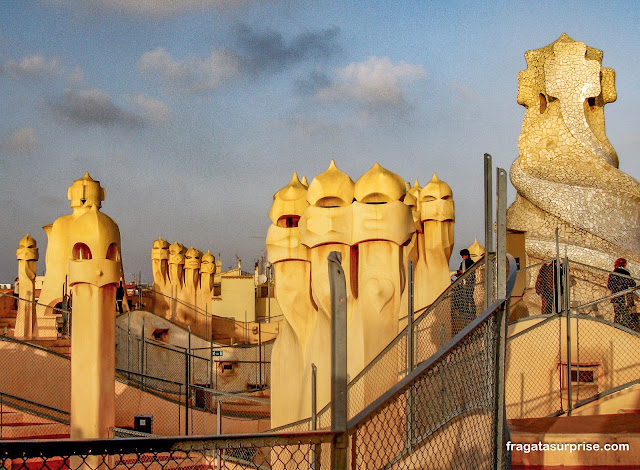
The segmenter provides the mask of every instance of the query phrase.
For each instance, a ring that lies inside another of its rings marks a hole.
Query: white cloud
[[[48,61],[41,55],[30,55],[32,56],[25,57],[16,65],[16,69],[21,73],[33,75],[55,75],[60,69],[60,64],[58,58],[53,58]]]
[[[58,58],[53,57],[49,59],[40,54],[35,54],[24,57],[17,62],[10,60],[5,63],[3,69],[9,73],[16,76],[39,78],[50,78],[61,77],[73,83],[78,84],[82,83],[83,79],[83,75],[82,71],[79,67],[73,68],[69,68],[63,65]]]
[[[136,106],[138,110],[138,114],[147,122],[154,125],[162,126],[174,121],[173,115],[168,105],[162,101],[158,99],[150,97],[144,94],[139,94],[134,97],[127,97],[128,101]]]
[[[201,10],[212,8],[216,8],[226,10],[242,6],[252,2],[250,0],[76,0],[71,4],[82,5],[93,8],[104,6],[113,10],[122,12],[126,14],[154,17],[165,17],[179,14],[186,11]],[[54,0],[52,0],[62,4],[63,0]],[[70,0],[64,0],[65,3]]]
[[[25,154],[30,153],[36,149],[39,145],[39,143],[35,129],[26,127],[16,129],[4,139],[3,146],[11,152]]]
[[[345,67],[337,70],[337,80],[329,86],[316,90],[316,97],[321,100],[334,101],[346,100],[355,102],[368,108],[389,107],[401,107],[405,105],[404,86],[408,83],[426,78],[428,72],[420,65],[412,65],[402,61],[395,64],[387,57],[370,57],[366,62],[352,63]]]
[[[220,86],[226,81],[239,73],[240,65],[239,57],[227,48],[213,49],[208,57],[202,58],[192,56],[178,61],[163,46],[142,54],[138,62],[139,71],[148,76],[158,76],[167,86],[187,92],[209,91]]]

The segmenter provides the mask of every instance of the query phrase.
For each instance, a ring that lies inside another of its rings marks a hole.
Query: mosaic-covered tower
[[[587,46],[564,35],[546,47],[526,52],[527,69],[519,73],[518,103],[527,107],[518,143],[519,155],[511,167],[510,176],[517,193],[516,200],[507,211],[507,228],[526,232],[526,250],[530,262],[555,257],[555,228],[559,229],[562,256],[566,252],[571,259],[610,270],[616,257],[628,258],[630,270],[638,274],[640,267],[640,183],[618,169],[618,157],[605,132],[604,106],[616,100],[615,74],[612,69],[602,67],[602,51]]]

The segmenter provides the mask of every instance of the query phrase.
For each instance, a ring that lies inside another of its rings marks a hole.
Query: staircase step
[[[65,355],[70,356],[71,352],[71,341],[68,337],[64,339],[32,339],[28,340],[29,343],[37,345],[51,350],[58,353]]]
[[[24,422],[25,417],[23,412],[16,411],[2,411],[0,414],[0,422],[3,426],[11,424]],[[3,407],[4,409],[4,404]]]
[[[14,439],[39,439],[43,436],[48,436],[66,434],[70,434],[69,426],[61,423],[50,422],[46,423],[15,423],[1,426],[1,439],[5,439],[9,440]]]
[[[72,341],[68,338],[63,339],[31,339],[27,342],[34,344],[49,348],[56,347],[70,347]]]
[[[28,459],[26,462],[21,459],[13,459],[9,468],[9,470],[21,470],[25,469],[30,470],[41,470],[44,468],[51,470],[58,470],[69,469],[69,459],[64,459],[59,457],[55,457],[46,460],[46,465],[43,459],[38,458]]]
[[[5,437],[3,436],[1,440],[8,440],[6,441],[15,440],[20,440],[39,439],[37,440],[46,439],[66,439],[70,438],[70,433],[60,433],[58,434],[41,434],[34,436],[29,437],[29,436],[25,437],[21,436],[17,437]],[[40,469],[42,467],[36,467]]]
[[[28,413],[16,410],[6,411],[6,405],[2,405],[4,410],[0,415],[1,422],[2,426],[21,426],[35,424],[57,424],[49,419]]]

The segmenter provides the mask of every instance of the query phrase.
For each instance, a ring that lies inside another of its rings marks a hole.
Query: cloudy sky
[[[12,282],[17,272],[15,253],[19,239],[29,231],[41,249],[38,273],[43,273],[46,238],[42,226],[69,212],[66,188],[87,171],[107,189],[103,210],[120,225],[125,273],[143,272],[143,280],[151,280],[150,245],[159,236],[220,255],[225,269],[239,257],[248,271],[263,252],[272,194],[288,182],[294,170],[310,179],[325,170],[332,158],[354,181],[376,162],[411,181],[428,182],[434,172],[452,187],[456,206],[456,252],[482,236],[482,154],[492,153],[495,165],[509,168],[516,156],[524,109],[516,103],[517,73],[526,67],[523,52],[552,43],[562,33],[604,51],[604,65],[615,69],[618,101],[606,107],[608,136],[620,156],[620,168],[640,180],[640,23],[637,2],[584,0],[529,2],[283,0],[3,0],[0,7],[0,282]]]

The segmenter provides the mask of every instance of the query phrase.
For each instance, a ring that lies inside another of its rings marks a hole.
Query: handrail
[[[569,262],[576,265],[602,272],[604,274],[611,274],[612,272],[605,269],[594,266],[588,265],[575,260],[573,260],[569,258]],[[627,276],[623,274],[616,273],[616,275],[618,275],[621,277],[625,277],[633,279],[640,282],[640,278],[631,276]]]
[[[475,263],[460,276],[437,297],[432,304],[416,311],[415,313],[420,313],[420,315],[414,319],[414,327],[418,327],[419,325],[426,317],[425,313],[432,311],[441,303],[446,300],[451,292],[481,267],[486,265],[486,257],[484,256]]]
[[[462,340],[469,336],[483,324],[489,317],[493,316],[498,309],[503,307],[510,297],[514,286],[517,273],[514,257],[509,256],[509,276],[506,287],[506,299],[499,299],[492,304],[480,315],[464,328],[428,359],[419,364],[416,368],[381,396],[362,410],[348,422],[348,428],[350,433],[389,401],[397,397],[419,377],[435,365],[444,359],[446,355],[452,351]]]
[[[139,376],[145,379],[157,380],[158,381],[182,386],[185,384],[182,382],[178,382],[165,379],[158,377],[152,376],[145,374],[135,372],[124,369],[116,368],[116,372],[123,374],[129,374]]]
[[[485,265],[487,257],[483,256],[459,277],[439,295],[433,303],[414,312],[419,315],[414,322],[414,328],[417,328],[420,322],[439,306],[449,296],[450,292],[479,269]],[[354,387],[363,376],[381,360],[383,359],[386,353],[394,347],[408,334],[407,329],[407,325],[403,329],[370,363],[352,379],[347,383],[347,393]],[[311,418],[304,418],[295,422],[280,426],[274,429],[281,429],[285,430],[291,427],[301,425],[311,422]],[[508,288],[508,292],[510,293],[515,283],[516,270],[514,261],[513,265],[510,264],[510,272]],[[318,417],[327,413],[330,407],[330,403],[327,403],[322,409],[317,412]]]
[[[62,358],[70,361],[70,357],[40,345],[32,343],[26,340],[22,340],[17,338],[4,335],[0,335],[0,340],[9,342],[13,342],[31,347]]]
[[[65,416],[70,416],[69,411],[62,410],[30,400],[23,398],[4,392],[0,392],[0,403],[6,404],[6,405],[37,416],[55,421],[64,424],[69,425],[70,421],[51,414],[45,413],[31,409],[26,406],[13,403],[3,398],[4,397],[8,397],[21,403],[24,403],[48,410]]]
[[[632,293],[638,294],[636,292],[640,290],[640,286],[635,286],[630,288],[629,288],[600,298],[571,308],[573,310],[582,309],[604,302],[602,301],[611,300],[618,297]]]
[[[262,404],[270,404],[270,399],[262,399],[249,396],[241,395],[241,393],[246,393],[243,391],[239,391],[235,393],[229,392],[225,392],[218,390],[194,384],[190,384],[190,388],[198,389],[210,392],[214,396],[222,395],[223,396],[246,399],[246,400],[251,401]],[[259,390],[261,391],[265,389]]]
[[[102,439],[75,439],[53,440],[15,441],[0,441],[0,458],[23,458],[40,457],[44,455],[82,455],[125,454],[132,453],[184,451],[193,449],[197,450],[205,440],[209,451],[213,448],[236,448],[244,446],[261,447],[271,447],[289,445],[297,446],[330,443],[338,433],[330,431],[311,431],[299,433],[282,434],[274,433],[257,433],[238,435],[180,436],[145,438]]]
[[[34,304],[39,307],[42,307],[47,309],[51,309],[55,311],[57,311],[61,313],[68,313],[71,311],[69,310],[65,310],[61,308],[49,306],[49,305],[39,303],[39,302],[28,299],[20,298],[19,295],[12,294],[0,292],[0,296],[9,297],[25,302]]]

